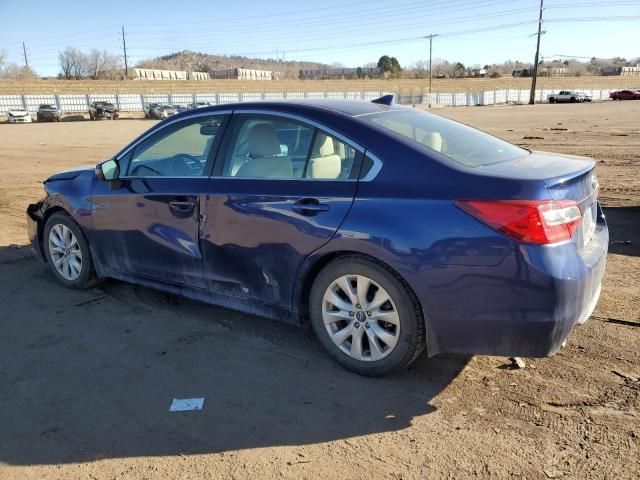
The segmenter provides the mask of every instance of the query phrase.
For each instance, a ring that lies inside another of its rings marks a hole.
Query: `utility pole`
[[[536,81],[537,81],[538,67],[540,44],[542,29],[543,0],[540,0],[540,5],[538,26],[537,39],[537,44],[533,69],[533,74],[530,93],[529,104],[532,105],[535,103]]]
[[[431,34],[427,36],[426,37],[424,37],[429,39],[429,92],[431,95],[432,89],[432,42],[433,38],[439,36],[438,34]]]
[[[124,26],[122,26],[122,33],[123,47],[124,53],[125,73],[125,80],[128,79],[128,64],[127,57],[126,42],[125,35]]]
[[[24,59],[25,62],[25,66],[28,70],[29,66],[27,56],[26,47],[24,41],[22,43],[23,47]]]

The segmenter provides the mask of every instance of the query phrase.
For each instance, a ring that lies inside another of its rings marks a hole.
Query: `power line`
[[[450,23],[458,23],[466,19],[473,20],[480,18],[490,18],[494,16],[504,16],[509,14],[533,10],[530,8],[477,14],[477,5],[472,5],[465,3],[458,5],[449,2],[446,11],[442,11],[442,7],[423,9],[415,13],[415,8],[409,9],[396,8],[391,12],[375,12],[358,14],[356,18],[352,18],[339,15],[334,19],[334,15],[304,21],[300,20],[291,25],[283,26],[281,21],[260,24],[260,28],[271,28],[279,39],[283,34],[290,38],[293,32],[298,30],[308,34],[310,29],[314,27],[322,27],[316,33],[326,35],[327,31],[341,29],[353,36],[354,29],[362,24],[362,27],[369,29],[377,25],[383,25],[386,32],[391,28],[391,21],[399,25],[395,28],[404,31],[411,25],[424,25],[424,22],[410,24],[406,21],[424,18],[434,19],[443,15],[446,17],[437,19],[438,26],[444,20]],[[207,29],[203,31],[194,30],[168,34],[156,31],[151,33],[156,39],[174,39],[177,35],[181,39],[224,39],[233,34],[252,33],[256,30],[255,26],[233,25],[219,28],[214,31]],[[512,2],[512,0],[493,0],[485,6],[496,6]],[[474,11],[472,15],[463,16],[457,15],[448,15],[470,10]],[[261,42],[268,38],[274,38],[274,35],[260,35]],[[129,32],[133,35],[148,34],[144,32]]]

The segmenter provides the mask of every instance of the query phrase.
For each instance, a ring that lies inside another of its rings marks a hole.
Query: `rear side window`
[[[236,120],[223,163],[215,167],[214,174],[226,177],[265,179],[343,180],[356,180],[359,170],[361,155],[353,146],[318,128],[287,117],[259,114],[239,114]]]
[[[356,150],[351,146],[339,140],[328,134],[317,131],[306,170],[305,178],[318,179],[334,179],[336,180],[352,178],[352,172],[356,164]]]
[[[269,178],[290,179],[303,178],[306,163],[313,136],[313,128],[289,119],[269,116],[255,116],[247,115],[240,117],[240,122],[236,126],[236,133],[223,168],[222,175],[226,177],[251,178]]]
[[[515,159],[527,155],[528,151],[476,129],[464,125],[438,116],[413,110],[401,111],[391,111],[364,117],[367,121],[408,138],[420,145],[441,154],[455,162],[468,167],[476,167],[498,163]]]

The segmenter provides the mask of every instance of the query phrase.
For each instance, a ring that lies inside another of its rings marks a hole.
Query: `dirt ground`
[[[593,156],[598,162],[597,170],[612,242],[630,240],[632,245],[611,244],[602,296],[593,317],[570,336],[567,346],[551,359],[526,359],[525,369],[512,369],[508,358],[445,356],[418,359],[408,371],[387,379],[368,379],[351,374],[333,363],[308,331],[114,281],[88,291],[68,291],[28,254],[24,225],[25,206],[42,195],[41,181],[53,172],[81,164],[92,165],[107,157],[154,122],[139,120],[13,125],[0,125],[0,341],[0,479],[313,478],[369,479],[480,478],[640,478],[640,101],[597,104],[479,107],[433,110],[528,147]],[[204,408],[200,412],[168,413],[172,398],[205,397]]]

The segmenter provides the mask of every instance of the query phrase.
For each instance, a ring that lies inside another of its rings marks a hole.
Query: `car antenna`
[[[373,103],[385,105],[389,105],[389,106],[393,104],[394,96],[393,94],[389,94],[378,98],[371,101]]]

